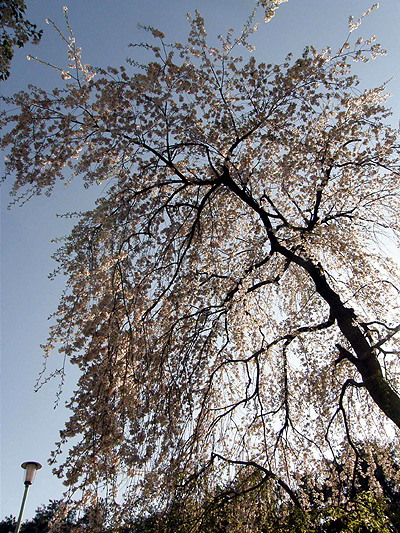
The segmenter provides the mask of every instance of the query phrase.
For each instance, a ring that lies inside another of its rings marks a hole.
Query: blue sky
[[[47,460],[68,415],[64,405],[72,393],[77,375],[75,369],[70,369],[59,406],[54,410],[57,382],[50,383],[35,394],[33,388],[42,366],[41,343],[46,340],[49,323],[47,318],[55,309],[64,284],[62,278],[50,283],[47,276],[56,267],[50,256],[57,248],[51,240],[69,231],[70,223],[56,215],[91,207],[97,191],[84,191],[78,182],[68,187],[59,186],[51,198],[39,197],[20,208],[7,209],[9,183],[1,188],[1,462],[1,501],[0,518],[18,513],[23,491],[23,474],[19,464],[27,460],[36,460],[43,464],[30,491],[24,517],[31,518],[39,505],[61,497],[63,490],[61,481],[52,476]],[[62,29],[63,21],[62,5],[68,5],[70,22],[78,44],[83,50],[83,62],[96,66],[119,65],[133,52],[126,46],[130,42],[138,42],[146,37],[137,28],[137,23],[154,26],[162,30],[170,41],[183,41],[187,32],[186,13],[198,9],[205,19],[210,39],[232,27],[239,31],[253,5],[253,0],[170,0],[164,3],[159,0],[53,0],[27,0],[29,18],[45,30],[40,46],[30,46],[16,52],[9,80],[0,86],[3,94],[11,94],[26,87],[29,82],[47,88],[62,83],[57,72],[25,58],[28,53],[63,67],[67,62],[65,48],[57,35],[43,20],[50,17]],[[330,45],[337,47],[346,39],[348,15],[352,14],[357,18],[372,4],[372,0],[290,0],[279,8],[273,21],[266,25],[262,24],[254,39],[256,57],[269,62],[280,62],[290,50],[297,56],[308,43],[320,48]],[[389,87],[393,95],[390,104],[393,108],[395,122],[400,118],[400,2],[396,0],[383,0],[379,10],[373,12],[364,22],[359,33],[368,39],[374,33],[389,55],[367,65],[356,66],[364,86],[375,86],[395,76]],[[57,353],[49,367],[57,367]]]

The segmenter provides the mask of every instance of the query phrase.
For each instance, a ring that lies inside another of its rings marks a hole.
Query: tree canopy
[[[72,489],[82,489],[84,505],[100,491],[117,509],[134,510],[151,501],[162,505],[175,490],[212,473],[227,482],[246,469],[276,483],[296,508],[307,505],[307,493],[301,490],[301,477],[315,471],[322,484],[328,460],[337,466],[334,475],[351,483],[361,458],[359,439],[367,440],[362,459],[373,464],[372,442],[385,441],[388,427],[396,435],[400,426],[400,400],[398,392],[399,266],[379,248],[382,241],[399,242],[399,152],[397,129],[390,125],[385,84],[364,90],[352,70],[353,61],[365,61],[384,53],[374,39],[353,38],[360,21],[349,20],[349,37],[337,52],[310,47],[296,60],[289,54],[283,64],[261,64],[251,52],[251,35],[254,30],[254,13],[237,39],[230,31],[219,47],[208,45],[203,19],[198,13],[189,18],[190,32],[187,44],[168,44],[161,31],[148,27],[149,42],[135,46],[127,67],[96,69],[82,63],[81,54],[68,24],[69,71],[59,69],[65,85],[48,92],[34,86],[6,100],[14,110],[3,114],[8,130],[1,143],[9,149],[5,173],[13,177],[16,202],[52,189],[67,167],[87,184],[107,184],[94,209],[78,215],[79,220],[54,257],[67,280],[45,350],[47,358],[55,348],[82,371],[78,386],[68,405],[72,412],[52,458],[56,464],[61,450],[71,442],[66,459],[54,468]],[[148,55],[148,62],[135,60],[137,50]],[[116,499],[121,486],[123,499]],[[382,468],[391,470],[390,460]]]

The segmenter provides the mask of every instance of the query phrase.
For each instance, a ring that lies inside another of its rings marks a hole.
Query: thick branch
[[[380,409],[400,428],[400,397],[390,386],[385,379],[379,362],[372,347],[355,321],[354,310],[346,307],[339,296],[329,285],[320,265],[314,265],[311,260],[302,258],[278,243],[275,250],[282,254],[305,270],[313,280],[317,291],[330,307],[331,314],[337,322],[340,330],[351,346],[357,356],[352,360],[362,377],[364,386]]]
[[[375,354],[374,347],[370,345],[360,328],[355,321],[354,311],[346,307],[337,293],[330,287],[320,264],[315,265],[311,260],[304,258],[282,245],[276,236],[268,215],[254,198],[236,184],[230,175],[228,167],[224,165],[221,177],[222,183],[259,215],[264,225],[271,244],[271,254],[276,253],[284,256],[287,260],[296,264],[311,276],[318,293],[328,305],[330,309],[330,315],[336,320],[340,330],[349,343],[356,355],[353,361],[362,377],[364,386],[380,409],[400,428],[400,398],[384,378],[381,366]]]

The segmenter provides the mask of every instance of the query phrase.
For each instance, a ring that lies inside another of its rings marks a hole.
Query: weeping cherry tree
[[[71,414],[53,456],[55,471],[73,489],[82,489],[85,503],[99,491],[128,508],[141,501],[165,504],[166,496],[189,481],[218,471],[218,481],[232,479],[243,470],[258,471],[297,505],[305,505],[299,479],[311,471],[323,477],[326,463],[337,464],[337,477],[354,468],[359,458],[358,441],[379,442],[399,433],[400,413],[398,349],[400,326],[398,265],[381,250],[380,242],[398,244],[400,201],[398,131],[390,125],[385,85],[363,90],[351,66],[384,53],[374,40],[352,37],[360,21],[349,20],[349,37],[337,52],[310,47],[296,60],[290,54],[283,64],[265,64],[249,53],[254,15],[237,39],[230,31],[218,48],[208,45],[202,17],[197,12],[190,20],[188,43],[168,44],[160,30],[147,28],[149,41],[133,49],[133,57],[124,68],[95,69],[81,63],[81,53],[70,31],[67,37],[69,69],[59,69],[65,84],[49,93],[34,86],[6,100],[10,108],[3,117],[8,129],[1,143],[9,150],[5,173],[13,179],[16,202],[51,191],[66,169],[87,185],[106,184],[94,208],[82,215],[54,256],[67,281],[45,351],[46,359],[55,348],[81,371],[77,389],[68,404]],[[134,60],[136,51],[149,57],[147,62]],[[58,456],[67,447],[67,457]]]

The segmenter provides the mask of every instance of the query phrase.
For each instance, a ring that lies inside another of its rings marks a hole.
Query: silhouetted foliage
[[[26,5],[23,0],[0,0],[0,80],[4,80],[8,78],[10,74],[10,64],[14,54],[14,47],[22,48],[29,40],[34,44],[38,43],[42,35],[42,30],[38,30],[36,25],[27,20],[25,16]]]

